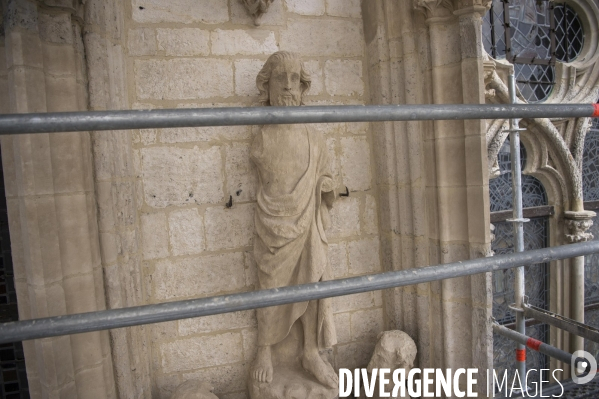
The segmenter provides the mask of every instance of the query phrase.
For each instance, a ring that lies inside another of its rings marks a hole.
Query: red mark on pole
[[[593,104],[594,108],[594,112],[592,116],[593,117],[599,117],[599,104]]]
[[[522,362],[526,361],[526,350],[524,349],[516,349],[516,359],[518,362]]]
[[[542,342],[533,338],[528,338],[526,345],[528,347],[536,351],[539,351],[539,347],[541,346]]]

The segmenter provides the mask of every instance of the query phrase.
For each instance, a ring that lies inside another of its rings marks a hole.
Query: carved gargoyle
[[[248,11],[252,17],[256,26],[260,26],[262,16],[267,12],[270,5],[274,0],[241,0],[246,7]]]

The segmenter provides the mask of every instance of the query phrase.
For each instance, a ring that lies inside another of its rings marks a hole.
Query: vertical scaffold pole
[[[524,244],[523,223],[529,220],[523,218],[522,201],[521,172],[520,143],[519,131],[524,129],[519,129],[519,119],[510,119],[510,142],[512,185],[513,211],[513,218],[507,220],[513,223],[515,243],[515,252],[524,252]],[[523,310],[523,304],[525,292],[524,266],[515,269],[514,291],[516,314],[516,331],[525,335],[525,320]],[[526,346],[517,343],[516,357],[518,372],[521,379],[526,375]],[[516,92],[515,77],[513,71],[509,75],[508,79],[510,100],[511,104],[516,104]]]

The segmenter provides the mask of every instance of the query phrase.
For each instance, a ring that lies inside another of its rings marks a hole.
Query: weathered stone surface
[[[370,150],[368,142],[365,137],[355,136],[357,137],[347,137],[341,138],[341,146],[342,150],[341,161],[343,180],[346,186],[352,191],[365,191],[371,189],[371,177]]]
[[[345,192],[345,187],[342,182],[340,167],[339,155],[337,150],[338,144],[338,138],[330,137],[326,139],[327,148],[329,155],[329,162],[335,186],[338,192]]]
[[[311,86],[306,95],[318,95],[322,94],[324,86],[323,75],[323,71],[319,61],[315,60],[304,61],[304,66],[310,75],[311,81]]]
[[[313,15],[317,16],[319,15],[323,15],[325,11],[325,4],[324,0],[285,0],[287,7],[288,11],[299,14],[304,15]]]
[[[375,345],[375,341],[361,341],[337,346],[337,355],[336,359],[337,367],[342,368],[350,368],[348,369],[362,368],[366,367],[373,352]]]
[[[281,33],[281,47],[289,51],[297,52],[303,56],[324,56],[328,57],[341,56],[361,56],[363,53],[363,45],[356,45],[362,42],[362,23],[358,20],[354,21],[348,20],[296,20],[289,23],[287,30]]]
[[[229,332],[222,334],[182,339],[173,342],[163,343],[160,347],[162,358],[162,367],[164,372],[168,373],[187,370],[192,370],[198,368],[198,360],[200,359],[203,366],[207,367],[239,362],[242,360],[241,334]]]
[[[179,321],[179,334],[183,336],[201,333],[207,333],[224,330],[233,330],[248,327],[252,327],[256,325],[256,318],[254,309],[249,311],[235,312],[183,320]]]
[[[242,331],[243,344],[244,354],[244,359],[249,360],[254,360],[256,355],[257,347],[257,337],[258,335],[257,328],[249,328]]]
[[[178,298],[195,297],[204,295],[240,291],[245,285],[243,253],[237,252],[217,255],[179,259],[167,259],[161,260],[156,263],[152,279],[154,286],[154,297],[158,300],[166,300]]]
[[[346,132],[351,134],[364,135],[368,134],[370,130],[370,123],[368,122],[349,122],[347,123],[346,124]]]
[[[359,199],[352,197],[345,197],[336,201],[331,212],[331,226],[327,232],[329,237],[334,238],[347,237],[361,234],[360,233],[360,203]]]
[[[363,219],[363,232],[367,234],[378,234],[378,218],[376,201],[373,195],[366,195],[365,199]]]
[[[207,150],[200,150],[197,146],[192,149],[171,147],[153,147],[142,149],[142,167],[144,183],[144,197],[147,204],[154,207],[165,207],[171,205],[182,205],[192,203],[212,203],[223,202],[223,186],[224,178],[222,170],[222,162],[221,153],[219,147],[213,147]]]
[[[255,200],[257,179],[255,170],[250,160],[250,147],[248,143],[234,143],[226,147],[226,167],[225,167],[227,182],[227,188],[226,193],[233,197],[233,201],[242,201]]]
[[[157,138],[157,129],[140,129],[139,134],[139,142],[146,146],[155,143]]]
[[[245,388],[244,391],[240,392],[231,393],[223,394],[220,397],[220,399],[248,399],[247,393],[245,391]]]
[[[335,96],[341,95],[346,96],[357,95],[361,96],[364,92],[364,83],[362,79],[362,62],[358,60],[330,60],[325,62],[325,85],[328,94]]]
[[[199,378],[208,382],[214,387],[214,393],[221,399],[226,397],[222,394],[235,391],[245,390],[249,366],[249,362],[243,362],[228,365],[224,365],[213,367],[203,368],[194,372],[182,374],[184,378]]]
[[[256,76],[264,64],[264,60],[242,59],[235,61],[235,94],[242,96],[257,96],[259,92],[256,86]]]
[[[72,27],[71,16],[67,13],[62,13],[54,15],[43,13],[39,13],[39,28],[40,38],[45,41],[57,44],[74,44],[74,36]]]
[[[76,60],[76,55],[72,46],[58,45],[44,43],[42,47],[44,64],[46,73],[55,77],[61,76],[70,78],[74,80]],[[69,101],[74,101],[70,99]]]
[[[173,255],[181,255],[196,254],[202,252],[205,247],[205,243],[203,223],[203,219],[199,214],[196,208],[171,212],[168,217],[170,243]]]
[[[329,244],[328,255],[328,259],[335,278],[340,278],[348,276],[347,245],[344,241],[339,243]]]
[[[346,312],[354,310],[363,309],[367,309],[371,308],[375,306],[375,300],[371,291],[370,292],[362,293],[349,295],[338,297],[333,298],[333,311],[336,313]]]
[[[164,213],[155,213],[151,214],[143,214],[141,217],[142,241],[144,259],[151,259],[160,258],[168,256],[168,237],[166,221],[166,217]]]
[[[351,313],[351,332],[352,340],[375,340],[384,327],[383,312],[381,308],[374,309],[371,309],[358,311]]]
[[[160,134],[162,143],[208,142],[209,141],[232,140],[246,139],[250,137],[251,133],[251,126],[225,126],[223,127],[201,127],[175,128],[163,129]]]
[[[128,33],[128,49],[129,55],[138,56],[155,55],[157,50],[156,31],[151,28],[138,28],[134,29],[130,29]]]
[[[337,334],[338,343],[341,344],[346,343],[351,341],[351,330],[350,317],[350,313],[338,313],[334,315]]]
[[[327,14],[333,16],[345,17],[360,18],[361,16],[361,9],[360,0],[326,0],[326,6]]]
[[[300,367],[295,367],[288,365],[278,365],[274,371],[272,383],[261,383],[249,378],[250,398],[271,399],[303,398],[308,399],[332,399],[338,397],[338,388],[328,389],[316,381],[313,377]]]
[[[170,29],[161,29],[156,30],[156,36],[158,49],[165,52],[167,56],[181,56],[208,55],[210,51],[209,43],[210,35],[208,31],[194,28]]]
[[[205,215],[205,224],[208,250],[216,250],[228,248],[237,248],[249,246],[252,243],[254,234],[254,204],[236,204],[230,209],[218,206],[207,208]]]
[[[197,22],[211,24],[223,23],[229,19],[227,2],[220,0],[204,0],[200,2],[192,0],[173,0],[169,1],[159,0],[132,0],[133,20],[142,23],[156,23],[165,22],[184,23],[184,24]]]
[[[239,54],[243,55],[266,54],[277,51],[278,47],[275,39],[274,32],[262,30],[227,30],[217,29],[211,32],[212,53],[216,55],[235,55]]]
[[[178,386],[173,394],[169,399],[220,399],[216,396],[212,392],[215,388],[209,383],[205,382],[201,380],[188,380]]]
[[[253,249],[245,252],[245,262],[246,284],[247,287],[256,288],[258,287],[258,278],[257,273],[258,275],[257,266],[253,254]]]
[[[135,73],[136,91],[138,99],[170,99],[175,100],[217,97],[230,97],[233,93],[233,74],[231,61],[220,59],[201,58],[187,59],[178,59],[166,60],[135,60]]]
[[[349,266],[349,270],[350,274],[360,274],[373,273],[381,270],[379,255],[379,239],[377,238],[348,242]]]

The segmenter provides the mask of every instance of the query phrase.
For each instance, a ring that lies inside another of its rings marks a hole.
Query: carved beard
[[[301,96],[297,94],[291,94],[286,95],[280,94],[275,102],[271,100],[271,105],[276,106],[299,106],[301,103]]]

